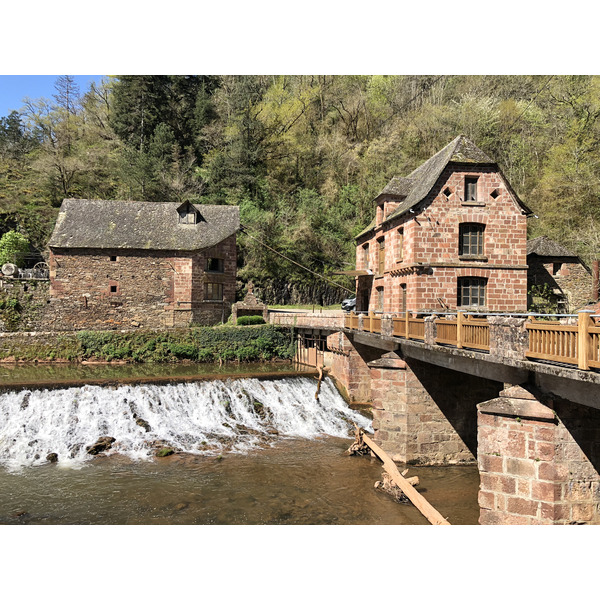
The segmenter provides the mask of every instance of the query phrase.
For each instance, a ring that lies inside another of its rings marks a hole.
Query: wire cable
[[[310,269],[288,257],[271,247],[266,244],[257,238],[251,235],[244,226],[240,226],[240,231],[266,248],[279,256],[314,275],[323,279],[332,285],[336,286],[354,295],[355,291],[349,289]]]

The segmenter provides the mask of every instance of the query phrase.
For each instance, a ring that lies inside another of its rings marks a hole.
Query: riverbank
[[[195,327],[187,329],[165,330],[51,332],[32,332],[0,333],[0,363],[9,364],[24,362],[60,362],[81,363],[89,361],[136,363],[176,363],[185,361],[196,363],[250,362],[257,361],[290,360],[294,354],[292,329],[284,326],[260,325],[259,326]]]

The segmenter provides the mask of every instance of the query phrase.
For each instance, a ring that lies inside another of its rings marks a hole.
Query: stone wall
[[[124,250],[55,249],[50,256],[50,275],[51,279],[50,302],[45,311],[41,328],[58,330],[103,329],[182,327],[192,324],[209,325],[227,320],[235,299],[236,253],[235,236],[231,236],[214,247],[193,253],[162,251]],[[207,284],[223,285],[223,300],[212,300],[206,297]],[[224,272],[211,272],[206,269],[210,257],[224,260]]]
[[[481,482],[479,497],[481,524],[549,524],[600,523],[600,443],[597,434],[600,423],[600,411],[572,403],[553,396],[515,386],[501,392],[498,398],[479,405],[478,427],[479,463]]]
[[[433,465],[466,464],[475,462],[477,451],[477,404],[483,398],[493,398],[498,394],[501,384],[465,374],[458,376],[452,371],[410,359],[396,359],[396,366],[385,365],[382,358],[380,368],[371,363],[373,406],[373,424],[376,441],[398,461],[413,464]]]
[[[0,277],[0,302],[6,302],[12,299],[18,301],[18,308],[14,309],[4,308],[0,309],[0,331],[28,331],[38,329],[43,319],[46,308],[49,301],[49,282],[42,280],[18,279],[4,278]]]
[[[414,215],[409,214],[377,228],[357,244],[356,267],[360,271],[369,268],[375,273],[372,277],[358,277],[358,296],[361,301],[365,287],[372,286],[368,310],[378,310],[378,289],[383,290],[383,312],[399,312],[403,310],[403,295],[402,286],[406,286],[406,301],[408,310],[417,311],[440,310],[444,308],[438,298],[450,309],[457,309],[457,277],[482,277],[487,278],[486,309],[490,311],[513,312],[525,312],[527,304],[526,217],[515,203],[501,174],[493,168],[478,167],[474,172],[455,166],[448,166],[440,177],[438,182],[424,201],[425,208]],[[485,225],[484,238],[484,256],[476,259],[459,256],[459,229],[461,223],[477,223]],[[465,203],[464,181],[470,174],[478,177],[478,202],[474,204]],[[385,273],[379,273],[378,242],[385,239]],[[448,197],[443,192],[447,189],[451,192]],[[367,309],[361,303],[360,310]]]

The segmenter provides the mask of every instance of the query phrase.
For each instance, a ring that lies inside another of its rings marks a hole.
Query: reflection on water
[[[351,457],[343,454],[350,444],[348,439],[326,437],[316,440],[281,440],[276,446],[244,455],[228,454],[221,458],[210,456],[175,455],[150,462],[136,462],[117,455],[96,458],[77,471],[52,464],[27,469],[16,475],[0,470],[0,524],[366,524],[427,524],[427,520],[412,505],[398,504],[383,492],[374,489],[374,482],[381,479],[382,467],[378,460],[365,457]],[[422,482],[418,490],[453,524],[476,524],[478,519],[477,494],[479,479],[476,467],[410,468],[409,475],[417,474]]]

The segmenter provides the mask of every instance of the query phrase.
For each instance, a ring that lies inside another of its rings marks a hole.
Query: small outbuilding
[[[56,329],[116,329],[136,327],[158,328],[187,326],[191,324],[214,324],[228,320],[235,297],[236,267],[236,234],[239,228],[239,207],[166,202],[147,202],[65,199],[62,203],[54,230],[49,242],[50,300],[46,317],[46,327]]]
[[[528,305],[530,309],[545,303],[550,308],[560,313],[571,313],[586,307],[593,297],[592,288],[592,274],[590,270],[577,255],[546,236],[542,236],[527,241],[528,287]]]

